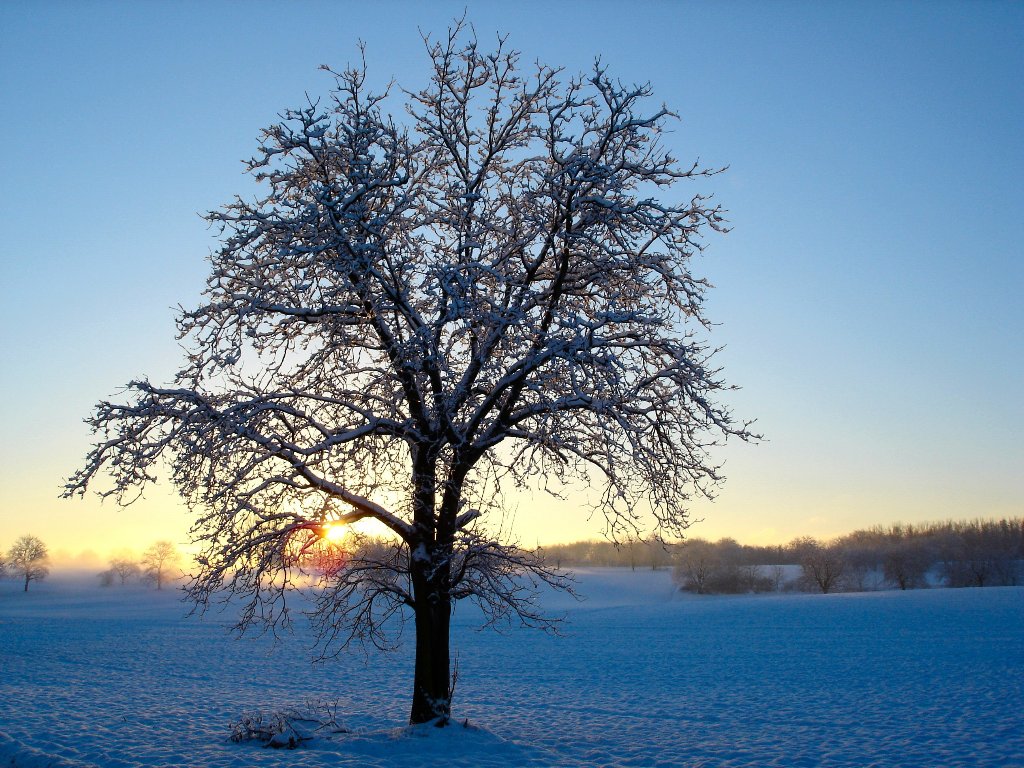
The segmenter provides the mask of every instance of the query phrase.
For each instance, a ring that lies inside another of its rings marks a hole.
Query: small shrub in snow
[[[239,720],[231,725],[230,741],[237,743],[254,741],[262,743],[264,747],[293,749],[319,736],[350,732],[338,722],[338,701],[326,702],[318,700],[308,700],[302,708],[271,712],[256,711],[243,714]]]

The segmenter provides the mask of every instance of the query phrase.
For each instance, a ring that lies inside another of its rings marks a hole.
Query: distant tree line
[[[145,551],[138,560],[128,557],[116,557],[110,560],[108,569],[99,574],[100,584],[104,586],[123,585],[133,582],[150,584],[161,590],[165,584],[179,579],[182,573],[178,567],[180,555],[172,543],[167,541],[158,541]],[[50,572],[49,552],[46,544],[36,536],[27,535],[19,538],[6,552],[0,551],[0,577],[9,576],[18,579],[27,593],[32,582],[44,579]]]
[[[610,567],[652,568],[656,570],[674,565],[674,559],[681,544],[665,541],[653,537],[648,539],[619,544],[608,541],[586,541],[538,547],[538,551],[548,563],[560,568],[570,566]]]
[[[862,530],[825,542],[806,536],[780,546],[749,546],[728,537],[715,542],[695,538],[678,543],[649,540],[617,545],[610,542],[589,541],[545,547],[542,551],[548,561],[560,566],[605,566],[661,568],[672,567],[674,579],[681,589],[702,594],[747,593],[792,590],[827,592],[889,588],[910,589],[931,586],[963,587],[1008,586],[1024,584],[1024,518],[880,526]]]

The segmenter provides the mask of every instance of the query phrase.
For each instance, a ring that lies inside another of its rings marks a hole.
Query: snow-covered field
[[[313,667],[299,635],[276,645],[268,638],[233,640],[226,630],[230,617],[186,618],[175,593],[125,588],[99,589],[94,582],[52,578],[23,593],[10,581],[0,582],[0,766],[385,766],[851,766],[1024,766],[1024,588],[700,598],[674,592],[668,572],[597,569],[577,573],[583,603],[552,595],[552,609],[568,611],[563,638],[530,631],[476,632],[466,611],[456,611],[460,671],[454,708],[476,728],[404,730],[411,676],[409,649],[389,656],[349,656]],[[245,712],[299,707],[310,697],[338,703],[339,721],[353,732],[291,751],[229,742],[229,724]]]

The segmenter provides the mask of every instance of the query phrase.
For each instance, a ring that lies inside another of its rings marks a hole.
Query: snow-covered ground
[[[411,677],[410,649],[383,657],[354,655],[313,667],[299,635],[275,645],[269,638],[233,640],[226,630],[230,617],[186,618],[175,593],[126,588],[101,589],[93,582],[52,578],[23,593],[10,580],[0,584],[0,766],[205,766],[532,766],[1024,766],[1024,587],[825,595],[698,597],[674,592],[668,572],[599,569],[577,572],[583,603],[553,595],[552,609],[568,611],[564,637],[551,637],[534,631],[476,632],[462,607],[456,614],[459,672],[455,713],[477,727],[404,731]],[[339,721],[353,732],[292,751],[229,742],[229,725],[245,712],[300,707],[308,697],[339,704]]]

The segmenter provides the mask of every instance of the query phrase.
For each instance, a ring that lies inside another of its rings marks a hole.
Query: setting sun
[[[334,543],[339,543],[347,537],[348,533],[348,526],[337,524],[326,524],[323,528],[322,537]]]

